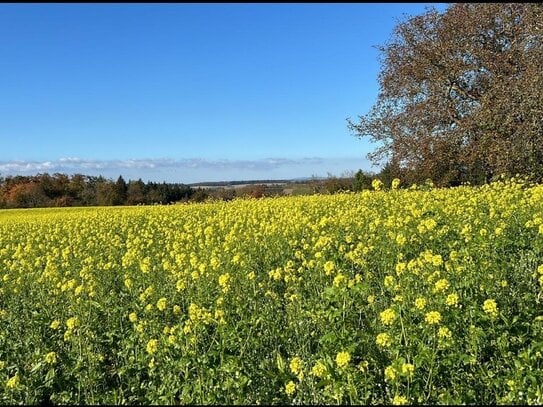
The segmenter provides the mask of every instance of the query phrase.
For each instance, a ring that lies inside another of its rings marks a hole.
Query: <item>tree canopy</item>
[[[368,137],[379,145],[368,157],[376,164],[387,163],[405,178],[415,182],[430,178],[440,185],[452,185],[466,181],[478,183],[487,181],[498,175],[530,175],[538,180],[543,179],[543,6],[535,3],[463,3],[450,5],[442,14],[430,7],[424,14],[409,18],[396,26],[390,41],[379,48],[381,53],[380,90],[375,104],[367,114],[359,117],[359,122],[347,121],[357,137]]]
[[[190,200],[195,191],[188,185],[176,183],[157,183],[149,182],[145,184],[142,180],[126,182],[120,175],[116,182],[101,176],[96,177],[79,174],[69,176],[65,174],[57,173],[51,175],[44,173],[33,176],[16,176],[0,177],[0,208],[23,208],[55,206],[59,207],[74,206],[95,206],[126,205],[166,203]]]

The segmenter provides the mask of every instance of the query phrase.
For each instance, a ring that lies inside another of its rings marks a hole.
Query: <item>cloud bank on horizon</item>
[[[75,157],[62,157],[57,160],[41,161],[26,161],[20,160],[0,161],[0,175],[4,176],[27,175],[34,175],[38,173],[61,173],[72,174],[81,173],[85,175],[102,175],[108,177],[114,177],[120,175],[133,180],[133,174],[140,173],[144,169],[151,180],[188,183],[193,182],[227,180],[233,180],[234,174],[242,170],[249,177],[253,177],[270,179],[275,178],[292,178],[284,175],[294,171],[302,176],[317,175],[322,176],[322,170],[329,174],[339,175],[337,171],[353,171],[359,169],[369,170],[369,165],[366,159],[358,157],[328,158],[318,157],[304,157],[295,159],[287,158],[269,158],[250,160],[238,160],[220,159],[216,160],[196,158],[173,159],[169,158],[147,159],[104,160],[86,159]]]
[[[261,170],[265,171],[287,165],[322,164],[325,159],[317,157],[308,157],[299,159],[269,158],[257,160],[230,160],[226,159],[218,160],[212,160],[196,158],[182,159],[177,160],[168,158],[150,159],[104,160],[92,160],[73,157],[64,157],[54,161],[22,161],[20,160],[0,162],[0,172],[13,173],[22,173],[75,171],[84,170],[125,169],[181,168],[198,169],[208,169],[225,170],[223,169]]]

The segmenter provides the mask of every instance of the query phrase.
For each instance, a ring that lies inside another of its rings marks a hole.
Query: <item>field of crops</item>
[[[543,403],[543,188],[512,180],[477,188],[433,189],[429,186],[384,191],[165,206],[10,210],[0,211],[0,403],[135,403],[156,404],[355,403],[360,404]]]

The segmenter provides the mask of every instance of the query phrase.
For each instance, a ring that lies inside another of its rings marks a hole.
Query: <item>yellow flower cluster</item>
[[[392,399],[392,405],[405,405],[408,403],[408,399],[405,396],[397,395]]]
[[[423,310],[425,307],[427,302],[426,299],[422,298],[417,298],[415,301],[415,307],[420,310]]]
[[[324,265],[324,270],[326,274],[327,275],[331,274],[335,268],[335,263],[332,261],[327,261]]]
[[[57,354],[54,352],[50,352],[46,354],[45,358],[45,362],[49,364],[53,364],[56,363],[57,359]]]
[[[394,367],[390,366],[389,366],[385,368],[384,375],[386,380],[393,381],[396,379],[397,373],[396,369]]]
[[[449,281],[448,283],[447,279],[441,279],[437,281],[436,282],[434,288],[434,293],[445,291],[449,286]]]
[[[404,363],[402,366],[402,374],[410,376],[413,375],[415,368],[413,364],[409,363]]]
[[[149,340],[146,346],[146,349],[147,353],[151,355],[157,352],[158,348],[158,342],[156,339],[153,339]]]
[[[167,301],[166,298],[162,297],[157,301],[156,306],[159,311],[163,311],[165,310],[167,305]]]
[[[425,321],[430,325],[439,324],[442,318],[440,313],[437,311],[430,311],[432,312],[428,312],[425,316]]]
[[[295,393],[296,389],[296,385],[293,381],[289,381],[285,386],[285,392],[288,396],[292,396]]]
[[[350,353],[346,351],[342,351],[337,353],[336,358],[336,362],[337,366],[341,369],[346,368],[349,363],[351,359]]]
[[[66,321],[66,325],[69,330],[72,330],[79,326],[80,323],[78,317],[71,317]]]
[[[292,358],[289,365],[291,372],[297,376],[299,380],[302,380],[304,376],[303,371],[303,363],[302,359],[296,356],[296,357]]]
[[[382,189],[384,185],[382,181],[378,179],[374,179],[372,182],[372,186],[374,190],[378,191]]]
[[[302,361],[299,357],[295,357],[291,359],[289,366],[292,373],[297,374],[301,371],[302,367]]]
[[[327,368],[325,364],[321,361],[317,361],[311,370],[311,374],[319,378],[325,378],[327,374]]]
[[[450,339],[452,336],[452,334],[449,328],[443,326],[438,329],[438,337],[444,339]]]
[[[483,311],[493,317],[496,317],[498,314],[498,308],[495,300],[493,299],[486,299],[483,304]]]
[[[446,298],[446,300],[445,302],[447,306],[454,307],[458,306],[458,301],[459,299],[458,294],[454,293],[450,293]]]
[[[223,292],[228,292],[230,285],[230,283],[231,277],[229,273],[223,273],[225,274],[221,274],[218,279],[219,286],[220,286]]]
[[[5,385],[5,387],[9,389],[13,389],[19,386],[20,380],[20,378],[18,374],[13,375],[15,376],[10,377],[7,381]]]
[[[380,318],[381,322],[385,325],[391,325],[395,319],[396,315],[395,311],[389,308],[380,313]]]
[[[381,333],[377,335],[376,340],[377,345],[378,345],[381,347],[387,347],[391,345],[392,344],[392,340],[388,334],[386,333]]]

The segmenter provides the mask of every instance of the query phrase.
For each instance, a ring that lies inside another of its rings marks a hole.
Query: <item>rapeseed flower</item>
[[[427,302],[426,299],[420,297],[415,300],[415,307],[420,310],[423,310],[425,307]]]
[[[358,365],[358,370],[363,373],[367,372],[369,364],[369,362],[365,360],[363,361],[361,361]]]
[[[346,278],[344,274],[340,273],[339,273],[334,277],[333,284],[335,287],[339,287],[342,283],[343,282],[344,282]]]
[[[405,405],[408,403],[408,399],[405,396],[395,395],[392,401],[392,405]]]
[[[5,386],[9,389],[13,389],[19,386],[20,380],[18,373],[17,372],[14,376],[8,379]]]
[[[69,330],[73,330],[75,328],[79,326],[80,322],[78,318],[79,317],[71,317],[66,321],[66,325]]]
[[[387,368],[386,366],[384,373],[386,381],[387,380],[393,381],[396,379],[397,373],[396,369],[392,366],[388,366]]]
[[[335,268],[335,263],[332,261],[327,261],[324,265],[324,270],[326,275],[328,275],[332,273],[332,272]]]
[[[441,320],[442,319],[441,314],[437,311],[430,311],[432,312],[428,312],[425,317],[425,321],[430,325],[438,324]]]
[[[390,287],[395,284],[394,283],[395,281],[393,276],[387,275],[384,279],[384,283],[385,287]]]
[[[351,359],[349,352],[345,351],[343,351],[336,354],[336,362],[337,366],[341,369],[345,368],[349,363]]]
[[[50,352],[46,354],[45,358],[45,362],[49,364],[53,364],[56,363],[57,359],[57,354],[54,352]]]
[[[443,263],[442,256],[438,254],[433,256],[432,256],[431,260],[431,264],[437,267],[442,265]]]
[[[450,339],[452,336],[452,334],[448,327],[440,327],[438,331],[438,337],[444,339]]]
[[[378,191],[382,189],[384,185],[382,181],[378,179],[374,179],[371,184],[373,189],[376,191]]]
[[[158,348],[158,342],[156,339],[152,339],[150,340],[149,340],[146,346],[146,350],[148,354],[155,354]]]
[[[156,362],[154,357],[152,357],[148,364],[148,368],[151,370],[155,368],[156,366]]]
[[[219,286],[220,286],[223,292],[228,292],[230,285],[230,281],[231,277],[229,273],[223,273],[225,274],[221,274],[218,279]]]
[[[380,318],[381,322],[385,325],[391,325],[394,321],[396,317],[396,315],[395,311],[390,308],[387,309],[380,313]]]
[[[289,396],[293,395],[295,393],[296,389],[296,385],[291,379],[285,386],[285,393]]]
[[[447,306],[456,307],[458,304],[458,298],[459,300],[458,294],[454,293],[450,293],[446,298],[446,300],[445,302]]]
[[[402,374],[410,376],[414,373],[415,368],[413,364],[409,363],[404,363],[402,366]]]
[[[381,333],[377,335],[376,340],[377,345],[381,346],[382,347],[387,347],[391,345],[392,343],[392,341],[390,337],[387,333]]]
[[[312,375],[320,378],[324,378],[326,376],[327,372],[327,368],[325,364],[321,361],[317,361],[313,367],[312,366],[311,373]]]
[[[302,360],[298,357],[293,357],[295,358],[292,358],[289,365],[291,372],[297,375],[301,372],[303,364]]]
[[[167,305],[167,301],[166,298],[162,297],[157,301],[156,306],[159,311],[163,311],[165,310]]]
[[[445,291],[449,286],[449,282],[445,279],[439,279],[434,285],[434,293]]]
[[[216,321],[217,320],[219,324],[225,324],[226,322],[226,320],[224,318],[225,315],[224,310],[220,309],[216,309],[214,313],[214,317]]]
[[[176,290],[179,291],[183,291],[186,287],[186,282],[180,279],[176,283]]]
[[[492,317],[496,317],[498,314],[498,308],[495,300],[493,299],[488,299],[484,301],[483,308],[484,312],[492,316]]]

